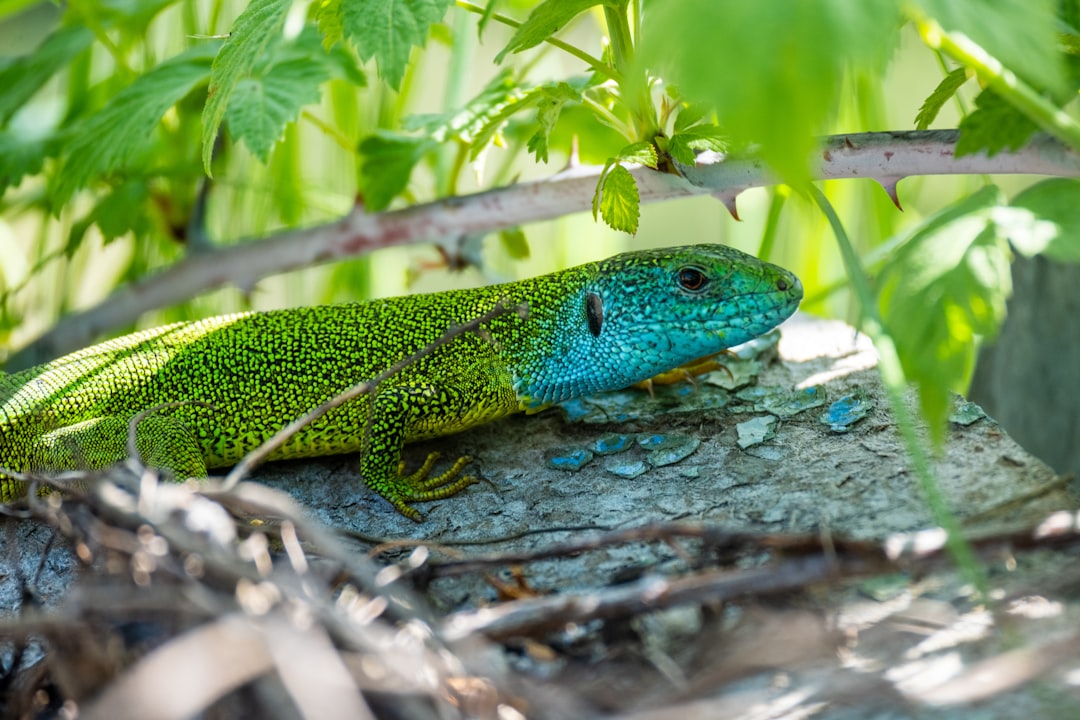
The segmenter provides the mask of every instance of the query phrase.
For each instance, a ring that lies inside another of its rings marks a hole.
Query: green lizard
[[[431,343],[452,328],[491,311],[500,301],[528,306],[527,318],[510,312],[487,321],[480,330],[454,337],[366,394],[335,408],[293,435],[269,460],[359,452],[362,480],[410,519],[422,519],[410,503],[450,497],[476,480],[459,474],[470,459],[461,457],[448,472],[429,478],[433,456],[418,471],[403,475],[400,462],[403,443],[453,433],[518,411],[533,412],[569,398],[628,385],[760,335],[793,314],[803,294],[798,279],[788,271],[721,245],[696,246],[628,253],[540,277],[488,287],[336,305],[234,314],[156,328],[117,338],[13,375],[0,375],[0,468],[19,472],[106,467],[127,457],[128,424],[142,411],[135,438],[142,461],[179,479],[207,477],[207,469],[233,465],[289,422]],[[25,484],[0,473],[0,501],[25,493]]]

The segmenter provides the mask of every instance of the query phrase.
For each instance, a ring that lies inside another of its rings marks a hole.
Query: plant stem
[[[359,154],[355,142],[351,140],[318,116],[307,110],[303,110],[300,115],[307,121],[313,124],[333,140],[348,153],[355,156]]]
[[[659,129],[657,115],[650,96],[648,79],[642,71],[634,72],[634,39],[631,35],[628,13],[629,9],[629,0],[623,0],[618,7],[603,5],[615,65],[623,79],[619,83],[620,93],[622,100],[630,110],[635,122],[633,141],[643,140],[652,141]]]
[[[946,546],[955,564],[984,598],[988,590],[988,581],[970,545],[961,533],[959,523],[951,512],[930,465],[929,458],[916,430],[914,419],[904,397],[907,383],[894,341],[885,328],[872,293],[869,281],[844,228],[834,209],[822,191],[814,185],[808,185],[809,193],[826,217],[835,235],[851,287],[859,305],[861,317],[860,328],[873,342],[879,358],[879,370],[897,426],[909,456],[911,464],[935,523],[946,532]]]
[[[939,50],[963,65],[973,69],[985,83],[1044,130],[1080,151],[1080,125],[1068,115],[1005,67],[981,47],[962,34],[946,32],[936,21],[918,15],[914,20],[918,31],[925,43],[934,50]]]
[[[453,17],[452,26],[453,40],[443,100],[443,111],[452,111],[462,106],[466,98],[467,81],[470,76],[469,69],[473,57],[476,41],[471,31],[469,15],[458,13]],[[435,173],[436,194],[443,197],[455,194],[458,181],[457,174],[463,165],[455,155],[461,156],[461,148],[448,144],[440,149],[436,158]]]
[[[552,37],[545,38],[545,42],[585,62],[592,70],[618,82],[622,80],[620,72],[604,63],[600,60],[574,46]],[[507,16],[497,13],[491,13],[490,18],[510,27],[519,28],[522,23]],[[483,15],[485,8],[463,0],[455,0],[456,6],[467,11]]]
[[[456,198],[451,202],[441,199],[417,206],[371,214],[357,206],[345,216],[296,229],[280,230],[258,238],[237,239],[206,253],[191,255],[145,278],[120,287],[96,305],[59,320],[53,328],[8,359],[6,370],[26,368],[84,347],[103,334],[135,322],[142,313],[190,299],[203,292],[229,285],[248,290],[267,277],[385,247],[429,242],[438,238],[493,231],[589,210],[602,167],[572,167],[543,180],[525,181]],[[1016,151],[1007,150],[988,157],[984,152],[957,158],[953,155],[959,134],[954,130],[847,134],[826,139],[812,166],[815,177],[834,179],[879,177],[889,175],[1014,174],[1080,177],[1080,154],[1046,135],[1038,135]],[[777,183],[760,157],[703,155],[693,168],[684,168],[682,177],[641,167],[631,168],[643,204],[683,197],[769,185]]]
[[[456,151],[453,156],[453,161],[448,173],[448,183],[446,187],[446,196],[452,196],[457,195],[458,179],[469,155],[470,149],[469,145],[459,140],[455,143]]]
[[[637,139],[634,129],[629,126],[602,104],[587,95],[582,95],[581,102],[595,113],[600,121],[617,131],[629,141],[633,142]]]

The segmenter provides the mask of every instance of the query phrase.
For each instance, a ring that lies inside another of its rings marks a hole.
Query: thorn
[[[571,139],[571,143],[569,155],[565,166],[564,171],[575,169],[580,166],[579,143],[579,138],[575,133]]]
[[[895,206],[902,212],[903,208],[899,199],[897,189],[898,182],[904,178],[888,176],[890,177],[875,178],[884,189]]]
[[[719,191],[711,194],[716,198],[722,202],[728,210],[732,217],[737,221],[741,221],[738,212],[736,198],[745,188],[738,188],[731,190]]]

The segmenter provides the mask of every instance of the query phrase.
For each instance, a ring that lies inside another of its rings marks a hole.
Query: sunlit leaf
[[[76,126],[66,148],[63,171],[57,174],[52,196],[57,206],[64,204],[76,190],[86,186],[92,178],[111,171],[123,165],[148,144],[152,132],[168,109],[206,80],[211,71],[211,62],[217,49],[217,44],[204,44],[192,48],[160,64],[139,77],[110,100],[101,110],[82,121]]]
[[[527,259],[530,254],[530,249],[525,234],[520,227],[514,227],[500,231],[499,236],[501,244],[509,257],[516,260]]]
[[[652,143],[643,141],[629,145],[622,150],[615,160],[620,163],[635,163],[656,169],[658,163],[658,159],[656,150]]]
[[[48,152],[48,143],[43,139],[35,139],[23,137],[11,131],[0,131],[0,198],[8,188],[18,186],[23,177],[36,174],[41,171]]]
[[[959,157],[983,151],[991,156],[1006,149],[1014,151],[1023,146],[1039,128],[1033,121],[988,87],[980,93],[976,100],[976,109],[962,119],[959,125],[960,135],[954,154]]]
[[[521,87],[511,70],[503,70],[496,75],[482,90],[462,107],[444,113],[409,116],[404,123],[405,129],[421,131],[436,142],[444,142],[454,137],[472,146],[474,157],[509,117],[515,113],[533,104],[534,100],[525,88]]]
[[[317,0],[315,12],[315,20],[319,31],[321,35],[324,48],[328,49],[333,47],[344,38],[344,29],[342,15],[342,0]]]
[[[548,141],[565,104],[569,102],[580,100],[582,93],[564,81],[559,83],[538,88],[537,107],[537,123],[539,127],[535,134],[529,139],[527,146],[528,151],[534,154],[538,162],[548,162]]]
[[[1011,204],[1011,209],[1025,211],[1021,217],[1010,216],[1009,238],[1016,250],[1025,255],[1043,254],[1052,259],[1062,262],[1080,262],[1080,180],[1067,178],[1053,178],[1039,183],[1028,188],[1015,197]]]
[[[1003,202],[999,189],[989,186],[956,203],[919,225],[894,255],[879,279],[880,297],[886,329],[895,340],[906,375],[918,385],[923,412],[940,441],[950,404],[950,393],[965,390],[974,367],[977,339],[994,337],[1004,319],[1007,298],[1011,291],[1010,251],[1002,228],[994,221],[994,210]]]
[[[507,54],[520,52],[538,45],[557,33],[579,14],[592,7],[605,4],[616,6],[615,2],[607,0],[545,0],[534,8],[524,23],[520,25],[506,46],[496,55],[495,62],[501,63]]]
[[[939,22],[945,30],[961,32],[1022,78],[1037,88],[1052,90],[1061,98],[1065,88],[1063,60],[1058,51],[1057,0],[919,0],[915,0],[925,12]]]
[[[231,134],[235,139],[243,141],[256,157],[266,163],[274,143],[281,137],[287,123],[295,120],[304,105],[317,103],[321,96],[319,85],[330,77],[324,65],[305,59],[297,59],[269,66],[264,73],[243,78],[236,86],[225,117]]]
[[[696,152],[705,151],[723,152],[727,150],[727,141],[721,129],[715,125],[703,124],[692,126],[671,136],[668,142],[668,152],[674,160],[685,165],[691,165],[695,162]]]
[[[412,48],[424,45],[431,25],[441,20],[452,0],[341,0],[341,19],[345,34],[355,42],[363,60],[375,59],[380,77],[393,89],[399,89]]]
[[[800,184],[810,178],[810,157],[819,136],[827,132],[838,107],[845,68],[856,67],[868,72],[881,71],[895,46],[900,25],[896,0],[818,0],[812,3],[783,0],[646,0],[643,22],[648,31],[642,39],[642,57],[668,82],[676,84],[683,99],[715,110],[721,125],[736,146],[759,142],[763,158],[790,183]]]
[[[18,58],[6,65],[0,72],[0,125],[5,124],[15,112],[21,107],[51,78],[75,56],[90,46],[94,38],[93,34],[88,28],[81,26],[68,26],[59,28],[45,39],[32,53]]]
[[[941,109],[948,100],[953,97],[958,90],[967,80],[969,76],[967,68],[960,67],[947,74],[923,103],[918,112],[915,119],[916,129],[921,130],[927,129],[937,116]]]
[[[600,190],[599,211],[606,224],[615,229],[635,235],[638,226],[640,207],[639,193],[633,177],[629,171],[621,165],[615,164],[605,176]]]
[[[428,149],[435,146],[431,140],[384,131],[367,137],[360,145],[359,150],[363,159],[360,180],[360,188],[366,207],[372,211],[378,211],[386,208],[394,198],[406,188],[413,168]]]
[[[292,4],[291,0],[253,0],[239,16],[213,62],[207,101],[202,114],[202,157],[205,170],[210,175],[213,150],[219,127],[226,113],[232,94],[241,80],[248,76],[259,61],[268,45],[280,37],[286,14]]]

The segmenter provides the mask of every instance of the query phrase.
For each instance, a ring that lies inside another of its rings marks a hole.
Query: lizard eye
[[[677,278],[679,286],[684,289],[691,292],[699,292],[703,290],[708,283],[708,278],[702,270],[695,267],[689,266],[680,269]]]

